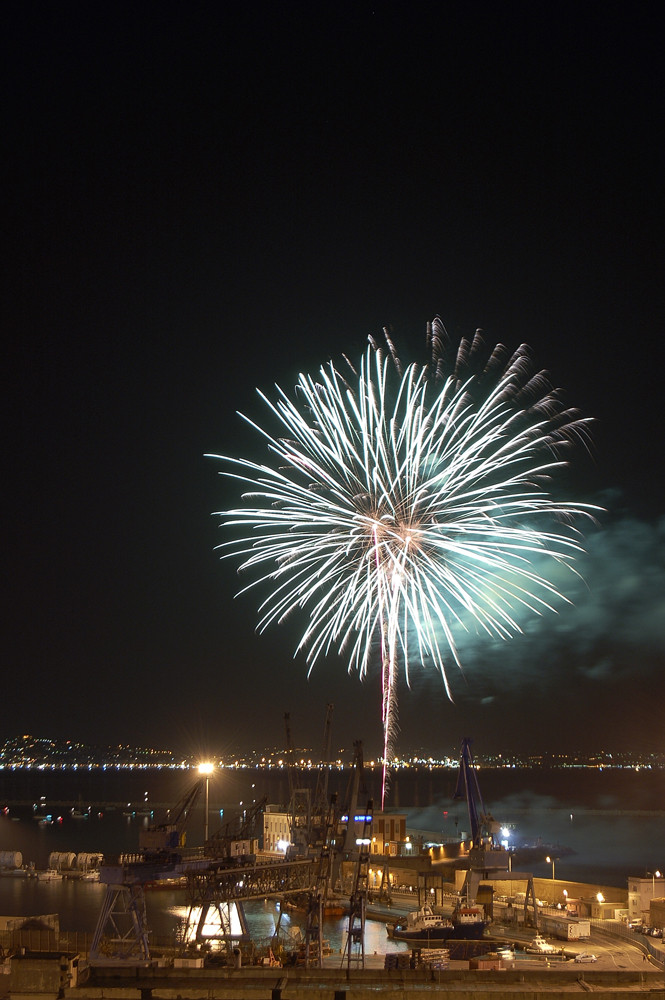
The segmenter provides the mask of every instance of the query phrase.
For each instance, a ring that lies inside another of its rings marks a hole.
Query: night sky
[[[522,4],[166,3],[6,4],[3,8],[4,551],[3,662],[0,738],[26,733],[94,742],[148,743],[189,754],[284,745],[283,713],[289,711],[296,745],[321,748],[326,702],[335,702],[334,747],[362,739],[369,755],[381,747],[379,674],[361,683],[333,656],[308,676],[304,658],[292,659],[303,619],[256,636],[256,596],[237,598],[236,566],[218,559],[219,519],[210,515],[236,503],[236,493],[207,453],[258,454],[257,443],[236,413],[261,414],[256,389],[291,388],[298,374],[346,354],[357,359],[386,325],[405,356],[424,361],[425,323],[439,314],[453,340],[482,326],[489,343],[528,344],[572,404],[595,418],[593,457],[583,456],[572,477],[574,498],[607,508],[589,537],[573,607],[534,622],[513,642],[471,642],[463,651],[464,673],[452,672],[453,705],[435,672],[416,672],[412,690],[401,689],[399,751],[454,752],[462,735],[473,735],[475,751],[607,749],[662,751],[665,580],[663,474],[663,188],[661,7],[653,3]]]

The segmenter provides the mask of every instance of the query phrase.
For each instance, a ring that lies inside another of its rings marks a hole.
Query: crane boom
[[[479,847],[482,839],[482,828],[481,823],[485,818],[485,810],[479,786],[471,749],[471,738],[465,736],[462,741],[460,760],[460,766],[456,788],[453,799],[466,799],[467,805],[472,843],[472,847]]]
[[[148,852],[163,852],[185,846],[185,828],[188,815],[193,808],[201,791],[201,783],[198,779],[176,805],[173,810],[174,816],[170,815],[171,811],[164,822],[152,825],[145,830],[140,831],[139,838],[139,846],[141,850]]]
[[[318,773],[314,799],[314,812],[324,817],[326,812],[328,800],[328,778],[331,753],[332,727],[332,719],[334,707],[334,703],[328,703],[326,707],[326,713],[324,725],[324,732],[321,763]]]

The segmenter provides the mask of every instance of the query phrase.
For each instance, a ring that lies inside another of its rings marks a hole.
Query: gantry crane
[[[364,814],[349,814],[349,827],[355,829],[355,852],[352,890],[350,900],[348,928],[346,945],[347,955],[347,967],[351,968],[353,964],[361,968],[365,966],[365,922],[368,887],[371,832],[373,813],[373,801],[368,800]],[[358,831],[358,823],[362,824]]]
[[[181,876],[187,862],[183,860],[187,819],[200,793],[202,783],[197,780],[163,822],[152,825],[139,833],[139,853],[129,857],[104,856],[99,879],[107,886],[104,899],[93,937],[89,955],[91,964],[105,963],[110,959],[126,963],[147,962],[150,956],[144,889],[147,883]]]
[[[332,871],[332,864],[335,848],[335,838],[338,820],[337,809],[337,796],[335,792],[331,797],[327,815],[324,835],[320,851],[314,886],[309,891],[305,935],[305,966],[315,965],[321,967],[323,963],[323,950],[322,927],[323,915],[329,890]]]

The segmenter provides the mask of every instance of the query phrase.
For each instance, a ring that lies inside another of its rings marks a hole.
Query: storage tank
[[[58,871],[72,869],[74,866],[76,855],[72,852],[51,852],[49,855],[48,866],[50,869],[54,869]]]
[[[21,868],[23,861],[22,853],[17,851],[0,851],[0,868],[13,869]]]

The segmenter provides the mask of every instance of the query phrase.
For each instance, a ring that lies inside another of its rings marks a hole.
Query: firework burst
[[[511,354],[500,345],[487,352],[479,332],[453,349],[439,319],[428,325],[428,363],[403,366],[387,333],[385,348],[373,340],[358,366],[327,364],[315,378],[301,373],[292,397],[277,387],[274,402],[260,392],[278,430],[274,434],[248,421],[265,440],[270,457],[268,464],[224,456],[225,474],[246,485],[242,506],[221,513],[235,537],[219,546],[225,556],[237,556],[252,578],[245,590],[267,582],[270,591],[260,607],[259,631],[300,609],[308,616],[297,650],[305,650],[310,669],[333,648],[348,656],[349,669],[366,674],[379,643],[383,689],[384,794],[396,723],[397,676],[400,665],[408,684],[410,663],[432,663],[440,672],[450,698],[448,664],[460,664],[453,631],[459,625],[505,638],[520,630],[517,613],[550,611],[562,595],[536,564],[571,565],[582,544],[573,522],[593,508],[553,498],[550,483],[565,462],[565,448],[587,437],[588,421],[566,407],[544,373],[534,371],[526,346]]]

